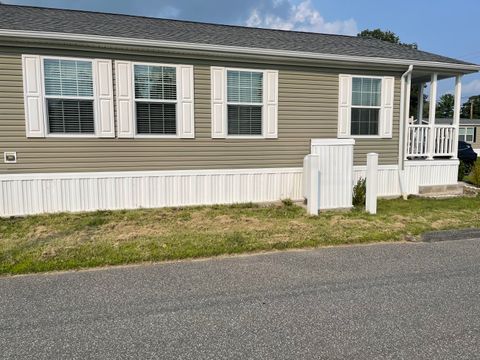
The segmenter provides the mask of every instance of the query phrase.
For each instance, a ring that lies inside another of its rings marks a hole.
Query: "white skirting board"
[[[130,172],[108,172],[0,175],[0,216],[17,216],[44,213],[146,208],[253,202],[268,202],[288,198],[295,200],[303,200],[302,178],[303,168],[208,170]],[[457,183],[458,160],[437,160],[433,161],[409,161],[405,163],[404,177],[405,191],[409,194],[417,194],[419,185],[436,185],[453,184]],[[398,166],[394,165],[379,165],[378,196],[401,196]],[[365,166],[353,166],[353,183],[365,175]]]
[[[0,175],[0,216],[10,216],[46,213],[145,208],[216,204],[226,204],[250,202],[268,202],[288,198],[295,200],[302,200],[302,168],[273,168],[269,169],[198,170],[177,171],[72,173]]]
[[[378,196],[383,197],[398,196],[402,195],[402,191],[400,179],[400,175],[403,176],[403,192],[407,194],[418,194],[419,190],[419,186],[427,185],[448,185],[457,183],[459,160],[437,160],[427,161],[429,160],[415,161],[410,160],[405,162],[405,167],[403,173],[399,174],[398,165],[380,165],[378,168]],[[366,166],[354,166],[354,184],[361,178],[365,178],[366,174]]]

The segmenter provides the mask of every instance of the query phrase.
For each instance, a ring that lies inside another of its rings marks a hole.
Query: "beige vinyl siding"
[[[364,164],[368,152],[379,152],[381,164],[396,164],[398,160],[398,139],[400,83],[399,73],[365,72],[304,67],[282,66],[200,60],[177,59],[148,56],[53,51],[28,49],[15,51],[10,50],[0,51],[0,153],[7,151],[17,151],[18,164],[0,164],[0,173],[47,172],[166,170],[179,169],[261,168],[276,167],[300,167],[310,148],[310,138],[335,138],[337,134],[338,100],[338,73],[352,73],[382,75],[392,75],[396,76],[393,139],[357,139],[355,147],[355,164]],[[102,57],[137,61],[194,64],[195,104],[195,139],[119,139],[59,138],[27,139],[25,135],[21,59],[22,53],[86,57]],[[225,66],[279,70],[278,139],[211,139],[210,94],[210,66]]]

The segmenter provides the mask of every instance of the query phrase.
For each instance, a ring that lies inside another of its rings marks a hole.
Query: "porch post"
[[[457,75],[456,78],[455,83],[454,106],[453,121],[454,129],[452,149],[453,155],[452,159],[457,159],[458,148],[459,128],[460,117],[461,99],[461,83],[462,75]]]
[[[438,77],[437,73],[433,73],[431,77],[430,96],[429,95],[430,100],[429,105],[429,122],[428,145],[428,153],[427,160],[433,160],[435,149],[435,115],[436,109],[437,87],[437,77]]]
[[[410,72],[407,77],[406,79],[405,90],[405,98],[404,111],[405,111],[404,115],[405,119],[401,119],[400,121],[404,121],[405,126],[404,145],[404,152],[403,157],[404,155],[404,160],[407,160],[408,143],[408,139],[410,135],[410,125],[414,125],[409,123],[410,115],[410,109],[411,85],[412,73]]]
[[[422,125],[423,111],[424,105],[423,101],[424,89],[424,84],[423,82],[419,84],[418,99],[418,111],[417,115],[418,125]]]

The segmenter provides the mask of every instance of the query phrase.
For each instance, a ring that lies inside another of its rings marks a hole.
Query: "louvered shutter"
[[[393,114],[394,88],[394,77],[382,77],[382,99],[379,129],[380,136],[384,138],[392,138]]]
[[[178,115],[178,119],[177,123],[178,127],[178,136],[181,138],[195,138],[194,119],[194,83],[193,66],[189,65],[181,65],[177,67],[178,95],[178,105],[177,109]]]
[[[135,133],[134,100],[133,87],[132,80],[133,82],[132,71],[132,63],[128,61],[115,61],[116,95],[118,138],[133,138]]]
[[[22,58],[23,82],[24,94],[24,101],[26,125],[26,136],[31,138],[36,137],[38,138],[45,137],[45,126],[44,103],[42,78],[41,69],[41,60],[40,56],[32,55],[23,55]]]
[[[94,61],[95,73],[95,86],[96,92],[95,96],[96,106],[96,132],[99,137],[104,138],[111,138],[115,137],[114,113],[113,100],[112,61],[111,60],[101,59],[97,59]]]
[[[352,77],[349,75],[344,75],[340,74],[339,77],[339,89],[338,112],[338,138],[346,137],[350,137],[350,130],[351,122],[350,124],[351,114],[351,95]]]
[[[278,71],[274,70],[265,71],[264,87],[265,101],[264,124],[264,138],[277,138],[278,136]]]
[[[222,67],[211,67],[211,109],[212,125],[211,123],[212,131],[212,138],[225,138],[227,133],[226,124],[226,91],[225,80],[226,69]]]

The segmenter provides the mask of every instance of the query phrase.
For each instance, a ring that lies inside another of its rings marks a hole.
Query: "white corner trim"
[[[330,139],[311,139],[311,144],[312,146],[319,145],[317,146],[332,145],[354,145],[355,143],[355,139],[351,138],[338,138],[332,139],[334,138]]]
[[[0,36],[11,37],[21,37],[37,39],[64,40],[87,42],[98,42],[122,45],[133,45],[159,47],[176,49],[195,50],[201,50],[233,53],[283,57],[341,61],[347,61],[393,65],[410,65],[461,70],[466,71],[480,71],[480,65],[474,65],[403,59],[343,55],[327,54],[323,54],[308,52],[280,50],[220,45],[180,42],[119,37],[53,32],[26,31],[20,30],[0,29]]]

